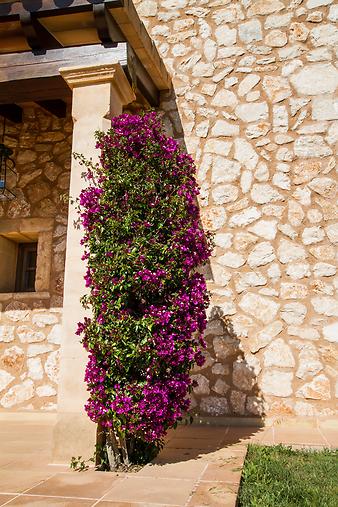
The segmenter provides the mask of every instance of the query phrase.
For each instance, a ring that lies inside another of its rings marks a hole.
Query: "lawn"
[[[321,451],[295,450],[280,445],[274,447],[251,445],[245,461],[239,495],[238,507],[338,507],[338,451],[325,450]]]

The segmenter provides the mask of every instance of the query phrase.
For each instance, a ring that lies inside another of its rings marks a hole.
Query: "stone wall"
[[[171,97],[164,97],[162,105],[169,132],[184,139],[188,150],[196,160],[201,193],[199,201],[204,225],[215,232],[215,248],[208,272],[212,301],[209,313],[207,363],[194,374],[199,384],[193,397],[193,409],[204,415],[245,415],[280,414],[317,415],[334,413],[338,394],[335,343],[338,339],[337,262],[338,227],[337,222],[337,174],[334,155],[337,151],[338,129],[338,103],[335,97],[338,81],[335,59],[338,42],[338,7],[333,0],[136,0],[135,5],[173,78],[174,92]]]
[[[33,293],[0,293],[0,410],[56,410],[56,404],[58,365],[62,314],[63,286],[68,204],[59,198],[64,194],[68,195],[71,151],[72,123],[70,118],[58,119],[37,106],[26,104],[24,108],[23,122],[17,125],[7,122],[5,143],[14,149],[14,158],[16,162],[17,178],[15,189],[16,198],[5,203],[0,203],[0,228],[2,232],[5,223],[7,233],[12,228],[14,233],[35,230],[39,231],[40,257],[38,291]]]

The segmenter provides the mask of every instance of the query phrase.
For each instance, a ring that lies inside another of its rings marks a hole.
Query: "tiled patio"
[[[88,471],[80,473],[71,471],[68,465],[51,465],[51,443],[53,419],[49,416],[45,421],[11,420],[0,419],[0,506],[45,506],[158,507],[170,506],[205,507],[234,507],[247,445],[250,441],[270,444],[281,443],[298,446],[325,447],[338,447],[338,421],[332,418],[299,420],[293,419],[277,420],[264,428],[224,426],[182,426],[169,434],[165,448],[152,465],[148,465],[136,473],[122,474]]]

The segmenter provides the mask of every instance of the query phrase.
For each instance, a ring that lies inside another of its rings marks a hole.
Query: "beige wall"
[[[25,104],[23,122],[17,125],[7,122],[5,143],[14,149],[14,156],[17,172],[16,199],[5,203],[0,203],[0,243],[1,258],[0,327],[0,411],[31,410],[56,410],[56,400],[59,365],[59,350],[61,339],[61,329],[63,294],[64,263],[66,239],[68,204],[59,199],[62,194],[68,195],[71,151],[72,123],[70,116],[64,119],[58,119],[37,106]],[[14,250],[15,241],[30,240],[38,239],[38,264],[35,293],[19,293],[3,292],[13,286],[13,276],[9,277],[2,248],[5,243]],[[2,286],[7,277],[7,287]]]
[[[201,193],[199,200],[205,227],[214,231],[216,245],[208,273],[212,302],[209,312],[207,363],[193,373],[200,384],[193,397],[194,410],[204,415],[231,415],[288,414],[311,415],[332,413],[336,410],[338,391],[337,380],[336,343],[338,338],[337,215],[337,173],[334,155],[337,151],[338,129],[336,49],[338,43],[337,6],[333,0],[244,0],[240,1],[222,0],[137,0],[135,5],[173,78],[174,94],[163,99],[162,106],[168,131],[184,139],[188,150],[196,160]]]

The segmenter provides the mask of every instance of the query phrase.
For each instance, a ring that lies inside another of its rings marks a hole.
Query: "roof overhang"
[[[159,91],[171,88],[170,77],[154,45],[130,0],[25,0],[24,2],[0,0],[0,104],[9,104],[27,101],[29,95],[31,100],[53,100],[69,96],[70,92],[60,76],[58,71],[60,67],[82,64],[104,63],[119,61],[134,89],[151,105],[158,105]]]

